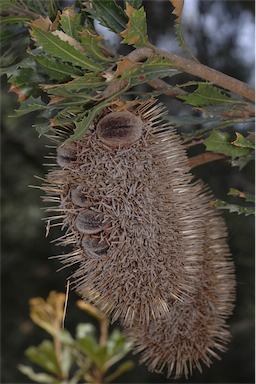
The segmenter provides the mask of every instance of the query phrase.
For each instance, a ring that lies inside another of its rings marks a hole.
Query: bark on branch
[[[182,57],[166,51],[156,49],[146,48],[141,48],[133,51],[127,56],[130,60],[137,61],[141,61],[156,55],[170,60],[170,66],[177,69],[189,74],[199,77],[203,79],[211,82],[225,89],[235,93],[251,101],[255,101],[255,89],[247,84],[239,80],[229,76],[216,70],[204,65],[188,59]]]

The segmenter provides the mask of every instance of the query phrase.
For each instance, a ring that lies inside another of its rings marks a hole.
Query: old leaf
[[[65,294],[52,291],[46,300],[40,297],[31,298],[29,302],[30,306],[30,316],[34,323],[38,325],[52,335],[56,334],[61,328],[62,324],[63,312],[65,300]]]
[[[184,0],[170,0],[171,4],[173,5],[174,9],[172,12],[175,16],[177,16],[176,22],[179,23],[181,22],[181,17],[184,4]]]
[[[117,62],[117,69],[115,73],[115,77],[120,76],[126,71],[135,67],[139,65],[141,63],[136,63],[131,60],[127,57],[123,57],[125,58]]]
[[[122,43],[126,43],[133,46],[137,48],[148,47],[152,45],[148,42],[147,29],[146,16],[143,6],[138,10],[134,9],[129,3],[126,3],[126,13],[129,18],[129,20],[124,31],[120,34],[123,38]]]

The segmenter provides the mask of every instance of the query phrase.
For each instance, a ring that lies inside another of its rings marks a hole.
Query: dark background
[[[29,364],[28,360],[24,357],[24,350],[31,345],[38,345],[47,335],[30,321],[28,302],[29,298],[39,296],[46,298],[51,290],[65,292],[65,281],[70,271],[56,272],[60,265],[47,257],[58,253],[58,249],[44,235],[45,231],[42,217],[40,191],[27,186],[41,184],[33,175],[43,177],[47,169],[42,165],[47,151],[45,147],[46,139],[40,138],[32,126],[35,122],[33,114],[19,119],[10,117],[18,106],[16,96],[7,92],[9,87],[3,78],[1,88],[2,124],[2,266],[1,270],[2,294],[2,383],[25,383],[29,381],[17,369],[17,363]],[[184,13],[184,34],[188,45],[201,62],[246,82],[254,83],[254,41],[254,1],[200,1],[192,0],[192,11]],[[235,261],[237,281],[237,298],[235,311],[230,321],[232,337],[228,352],[224,354],[221,361],[215,361],[210,369],[204,367],[203,374],[195,372],[187,383],[254,383],[254,218],[224,213],[229,230],[229,243]],[[230,187],[254,193],[254,164],[250,163],[241,172],[224,161],[218,161],[198,168],[193,172],[209,184],[217,197],[224,198]],[[145,7],[148,18],[148,33],[151,41],[161,48],[180,53],[173,31],[173,18],[169,1],[145,1]],[[133,357],[136,363],[136,368],[120,380],[124,383],[165,383],[174,382],[158,374],[150,374],[145,367],[137,365],[138,357]],[[73,333],[77,324],[88,320],[85,314],[76,308],[75,301],[79,298],[71,291],[66,326]],[[177,101],[171,100],[166,97],[165,101],[173,115],[192,113],[190,109]],[[188,76],[184,76],[184,82],[192,78]],[[51,233],[51,239],[55,238],[57,234]]]

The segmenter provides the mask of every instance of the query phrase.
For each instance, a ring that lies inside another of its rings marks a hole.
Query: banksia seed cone
[[[209,197],[200,183],[193,183],[185,152],[173,129],[164,119],[165,110],[152,99],[138,104],[124,103],[121,110],[117,103],[105,109],[81,139],[71,142],[64,142],[70,132],[56,131],[57,149],[57,168],[50,171],[42,188],[46,193],[45,201],[57,203],[56,207],[49,207],[46,211],[56,211],[56,216],[46,218],[47,222],[60,219],[64,235],[60,237],[59,244],[73,246],[74,250],[58,257],[65,266],[77,265],[73,277],[76,288],[85,299],[94,302],[102,312],[111,315],[114,322],[118,317],[130,336],[135,340],[136,352],[142,352],[142,361],[147,363],[150,370],[162,370],[166,365],[170,376],[174,370],[177,377],[184,373],[187,377],[194,367],[201,369],[201,361],[209,365],[211,356],[217,356],[215,350],[224,350],[224,344],[229,340],[229,333],[225,321],[232,311],[234,296],[234,282],[233,267],[226,242],[226,230],[222,219],[208,205]]]
[[[232,313],[235,294],[234,265],[230,258],[229,250],[226,243],[227,231],[223,220],[216,212],[207,205],[209,196],[201,194],[201,201],[204,208],[203,216],[205,221],[204,250],[204,257],[202,261],[202,268],[197,287],[197,292],[191,302],[183,302],[177,301],[170,307],[169,318],[152,320],[148,326],[137,323],[126,332],[135,341],[135,351],[142,352],[141,362],[146,363],[151,371],[157,370],[162,371],[166,366],[168,378],[174,370],[176,379],[183,374],[187,377],[195,366],[201,372],[201,362],[209,366],[213,357],[219,358],[217,351],[226,351],[225,344],[231,339],[226,320]],[[200,197],[201,183],[196,188]]]

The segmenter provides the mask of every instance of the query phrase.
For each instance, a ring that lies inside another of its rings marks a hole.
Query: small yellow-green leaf
[[[152,47],[148,40],[147,31],[147,27],[146,16],[143,6],[138,10],[135,9],[127,3],[126,6],[126,13],[129,18],[129,20],[124,31],[120,34],[123,39],[122,43],[126,43],[133,46],[137,48],[148,47]]]
[[[52,335],[56,335],[61,328],[62,324],[63,312],[65,300],[65,294],[52,291],[46,300],[40,297],[33,298],[29,300],[30,308],[30,315],[34,323],[38,325],[44,329]]]
[[[48,340],[44,340],[39,346],[35,347],[32,346],[28,348],[25,352],[26,356],[33,362],[47,371],[57,376],[61,373],[60,367],[57,359],[56,354],[55,348],[52,342]]]
[[[45,384],[45,383],[49,384],[56,383],[56,379],[55,377],[45,373],[36,373],[31,367],[23,365],[24,364],[19,364],[18,367],[19,370],[25,375],[34,383],[41,383]]]

